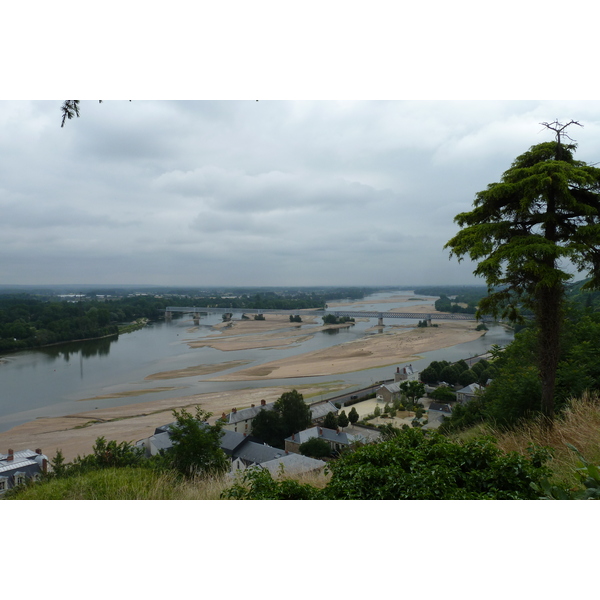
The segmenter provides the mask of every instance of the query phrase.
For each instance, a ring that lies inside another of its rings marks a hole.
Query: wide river
[[[208,347],[190,348],[185,340],[196,340],[214,333],[213,325],[221,322],[221,314],[210,314],[200,319],[200,327],[194,332],[187,331],[193,326],[191,315],[168,322],[155,322],[140,330],[114,338],[73,343],[6,355],[0,361],[0,431],[5,431],[19,424],[41,417],[63,416],[91,409],[139,403],[166,398],[245,388],[300,385],[338,381],[346,383],[349,390],[372,385],[375,381],[393,378],[392,368],[387,367],[319,377],[257,381],[215,382],[208,381],[215,374],[154,381],[144,379],[155,373],[200,365],[209,365],[232,361],[250,361],[242,366],[219,372],[220,375],[283,358],[329,347],[376,333],[366,331],[377,324],[377,319],[358,322],[353,327],[330,331],[318,332],[310,339],[287,347],[255,349],[225,352]],[[411,363],[420,371],[434,360],[454,361],[484,353],[494,344],[504,346],[514,339],[512,333],[501,326],[491,326],[487,334],[474,341],[422,354],[422,358]],[[392,292],[388,291],[371,295],[344,308],[348,310],[387,310],[425,304],[424,299],[432,303],[435,299],[422,296],[401,305],[377,302],[395,295],[406,296],[412,293],[404,291]],[[385,324],[417,324],[416,320],[390,319]],[[137,394],[101,400],[93,398],[109,394],[129,394]],[[318,325],[303,324],[302,328],[307,334]],[[178,388],[160,391],[156,388]]]

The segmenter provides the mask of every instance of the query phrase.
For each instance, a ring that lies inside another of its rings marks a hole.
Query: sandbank
[[[392,328],[388,332],[348,342],[332,347],[274,361],[211,379],[211,381],[244,381],[333,375],[417,360],[421,352],[426,352],[475,340],[481,336],[482,332],[476,331],[474,322],[461,321],[438,322],[438,327],[416,328],[405,332],[398,328]]]
[[[180,378],[205,375],[240,366],[252,362],[248,360],[241,360],[237,361],[232,361],[216,364],[203,364],[175,370],[160,372],[145,377],[146,380],[158,380]],[[157,388],[160,389],[169,389],[167,388]],[[142,394],[147,392],[141,391]]]
[[[288,316],[268,314],[264,321],[245,320],[233,321],[213,326],[222,333],[207,336],[197,340],[186,339],[185,342],[192,348],[210,347],[224,352],[251,349],[280,347],[301,343],[312,338],[315,333],[329,329],[336,329],[353,326],[349,323],[330,325],[303,327],[304,324],[313,325],[315,316],[303,317],[303,324],[295,324],[290,322]]]

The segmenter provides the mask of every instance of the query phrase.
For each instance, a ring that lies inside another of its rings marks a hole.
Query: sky
[[[471,207],[475,194],[500,178],[514,158],[533,145],[554,138],[540,123],[544,121],[578,119],[584,126],[568,130],[579,144],[578,159],[600,163],[600,104],[590,101],[395,101],[322,101],[240,100],[218,101],[88,101],[81,101],[81,116],[60,126],[60,101],[4,101],[0,103],[0,236],[0,282],[4,284],[140,284],[201,286],[380,285],[466,284],[483,283],[472,276],[473,264],[451,260],[443,246],[458,230],[453,217]]]
[[[569,130],[579,145],[577,159],[600,163],[600,104],[589,64],[595,54],[594,19],[581,20],[561,33],[573,46],[570,52],[544,53],[549,34],[535,5],[508,0],[500,12],[463,0],[398,8],[397,3],[374,0],[370,3],[305,0],[300,11],[275,0],[217,3],[173,0],[167,12],[157,3],[107,0],[103,7],[59,15],[50,4],[34,0],[26,5],[6,6],[0,51],[12,58],[4,64],[0,114],[0,284],[121,284],[181,286],[244,286],[480,284],[469,261],[450,260],[444,245],[458,230],[453,217],[470,209],[476,193],[500,178],[515,158],[533,145],[553,138],[540,122],[577,120],[585,126]],[[81,116],[60,127],[60,106],[65,98],[81,98]]]

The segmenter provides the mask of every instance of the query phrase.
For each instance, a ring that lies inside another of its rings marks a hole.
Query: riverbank
[[[64,417],[42,418],[20,425],[0,434],[0,449],[4,452],[8,449],[41,448],[50,458],[60,449],[68,460],[90,452],[97,437],[122,441],[133,442],[152,435],[156,427],[173,420],[172,410],[184,408],[191,410],[198,404],[205,410],[213,413],[213,422],[224,412],[257,404],[264,398],[268,403],[276,400],[281,394],[294,388],[304,394],[305,398],[345,388],[345,384],[340,382],[323,388],[315,385],[242,389],[211,393],[191,395],[136,404],[83,411]],[[474,330],[474,323],[457,321],[440,323],[440,328],[422,328],[405,331],[394,328],[389,334],[375,335],[365,339],[271,363],[222,377],[220,381],[298,377],[349,371],[408,362],[417,358],[420,353],[477,339],[482,333]],[[154,376],[159,380],[166,372]],[[256,372],[265,368],[263,375]]]
[[[0,451],[5,453],[10,448],[17,450],[41,448],[46,455],[52,458],[58,450],[62,451],[67,461],[73,460],[76,456],[91,453],[95,440],[102,435],[108,440],[134,442],[152,435],[156,427],[173,421],[172,411],[184,408],[193,412],[195,405],[200,405],[202,409],[213,413],[213,417],[208,421],[214,423],[224,412],[228,413],[234,408],[244,408],[254,404],[259,404],[262,399],[273,402],[292,387],[279,387],[246,389],[195,395],[154,401],[146,403],[84,411],[68,416],[37,419],[15,427],[9,431],[0,433]],[[296,386],[306,397],[324,390],[316,386]]]

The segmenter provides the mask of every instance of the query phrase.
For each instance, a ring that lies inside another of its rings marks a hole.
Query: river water
[[[168,322],[152,323],[140,330],[114,338],[73,343],[6,355],[0,363],[0,431],[5,431],[19,424],[41,417],[61,416],[99,408],[119,406],[188,395],[245,388],[301,385],[334,381],[342,381],[348,385],[348,391],[371,385],[376,381],[393,378],[393,368],[386,367],[328,376],[261,381],[211,382],[212,374],[167,380],[144,380],[150,374],[200,365],[209,365],[238,360],[251,361],[246,364],[218,373],[220,375],[279,359],[329,347],[376,333],[367,331],[377,325],[377,318],[358,322],[352,327],[317,333],[310,339],[287,347],[255,349],[225,352],[210,348],[190,348],[185,340],[196,340],[215,333],[212,326],[222,321],[220,313],[201,317],[199,329],[188,331],[193,325],[190,315]],[[412,363],[420,371],[434,360],[454,361],[484,353],[494,344],[505,345],[512,340],[512,333],[499,326],[491,326],[486,335],[474,341],[422,354],[423,358]],[[372,295],[345,308],[349,310],[389,310],[424,304],[423,298],[432,303],[435,299],[421,296],[413,301],[400,304],[381,303],[383,299],[395,295],[407,296],[411,292],[387,292]],[[93,397],[136,391],[140,395],[98,400]],[[385,324],[417,324],[416,320],[390,319]],[[319,325],[302,324],[302,330],[308,334]],[[160,387],[178,388],[160,392],[150,391]]]

